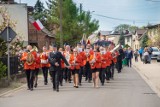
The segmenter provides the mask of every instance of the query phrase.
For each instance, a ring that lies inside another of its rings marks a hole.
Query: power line
[[[155,22],[160,21],[160,20],[135,20],[129,19],[117,18],[103,15],[97,14],[92,14],[94,15],[107,18],[109,19],[121,21],[126,21],[136,23],[142,23],[151,22]]]

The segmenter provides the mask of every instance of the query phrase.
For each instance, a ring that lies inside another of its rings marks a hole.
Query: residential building
[[[125,41],[125,45],[130,45],[128,46],[133,47],[133,44],[132,35],[133,34],[129,33],[124,35]]]
[[[134,32],[136,33],[133,35],[133,47],[131,48],[135,49],[133,50],[140,49],[140,41],[143,36],[147,33],[147,30],[145,29],[138,29]]]
[[[29,41],[27,42],[31,45],[37,46],[40,52],[41,50],[42,52],[42,47],[44,46],[49,47],[49,45],[52,45],[55,41],[55,35],[49,31],[45,28],[43,28],[43,29],[39,31],[34,27],[32,23],[35,21],[33,17],[29,16],[29,37],[28,35]]]
[[[17,36],[15,37],[23,39],[21,40],[24,41],[24,45],[27,45],[28,43],[28,19],[27,4],[0,4],[0,7],[7,10],[7,13],[10,17],[10,19],[13,20],[11,21],[15,23],[15,27],[13,29],[17,34]],[[2,17],[0,14],[0,25],[3,21]]]
[[[148,37],[152,40],[152,45],[155,45],[156,40],[154,39],[158,36],[160,36],[160,24],[155,24],[157,25],[150,25],[146,27],[147,29],[147,33]]]

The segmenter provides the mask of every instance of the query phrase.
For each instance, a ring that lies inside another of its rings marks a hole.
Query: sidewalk
[[[149,85],[152,89],[153,90],[156,92],[159,97],[160,97],[160,63],[159,63],[154,60],[150,63],[152,64],[142,64],[144,63],[139,60],[139,62],[135,62],[133,59],[133,66],[141,76]]]

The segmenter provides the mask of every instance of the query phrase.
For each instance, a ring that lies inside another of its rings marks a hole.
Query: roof
[[[142,35],[148,30],[142,29],[137,29],[136,31],[137,35]]]
[[[160,26],[160,24],[157,24],[153,25],[148,25],[146,28],[150,29],[155,28],[159,26]]]
[[[114,31],[114,30],[109,34],[112,35],[120,35],[120,32],[118,31]]]
[[[44,27],[41,31],[47,35],[47,36],[55,38],[55,35],[49,31]],[[29,22],[31,23],[35,22],[35,19],[31,16],[29,16]]]
[[[113,31],[100,31],[101,35],[111,35],[109,34]]]
[[[123,36],[126,37],[132,36],[132,34],[130,33],[127,34]]]

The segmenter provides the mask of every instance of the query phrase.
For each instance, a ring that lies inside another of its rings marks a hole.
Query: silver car
[[[157,62],[159,60],[160,62],[160,50],[156,47],[152,47],[153,50],[151,58],[153,59],[157,59]]]

